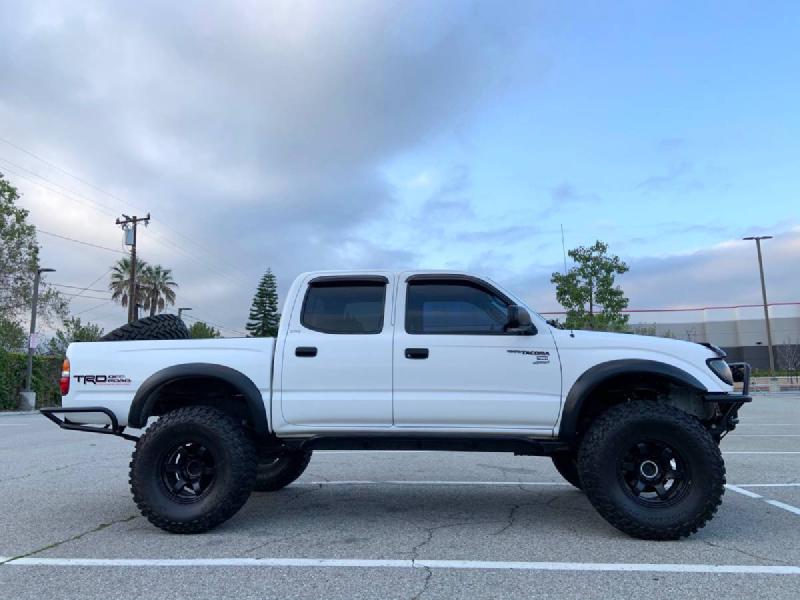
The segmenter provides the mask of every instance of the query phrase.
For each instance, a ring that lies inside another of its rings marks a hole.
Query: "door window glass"
[[[383,330],[385,291],[386,287],[384,283],[338,281],[311,285],[308,289],[301,315],[301,324],[306,328],[325,333],[340,334],[377,334]]]
[[[476,284],[459,281],[455,282],[409,282],[407,293],[406,314],[406,332],[414,334],[503,334],[507,319],[507,310],[508,304],[494,293]]]

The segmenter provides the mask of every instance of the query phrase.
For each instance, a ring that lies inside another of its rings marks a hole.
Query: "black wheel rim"
[[[170,498],[181,503],[188,503],[197,502],[206,495],[213,485],[216,479],[216,468],[213,455],[206,447],[199,443],[191,441],[178,444],[164,454],[160,469],[162,483]]]
[[[663,441],[648,440],[639,442],[630,448],[624,455],[620,464],[620,476],[629,495],[642,505],[656,507],[671,506],[683,499],[689,490],[690,480],[689,465],[676,449]]]

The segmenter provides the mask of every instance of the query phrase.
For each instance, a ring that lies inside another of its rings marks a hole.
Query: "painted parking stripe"
[[[760,487],[771,488],[785,488],[800,487],[800,483],[749,483],[745,484],[735,484],[740,488]]]
[[[367,485],[401,485],[424,486],[514,486],[539,486],[572,487],[568,482],[538,481],[470,481],[432,480],[334,480],[304,481],[300,480],[291,485],[326,486]],[[749,494],[743,488],[785,488],[800,487],[800,483],[746,483],[744,484],[728,485],[727,488],[738,488],[734,490],[745,495]],[[760,497],[755,493],[752,497]]]
[[[725,455],[800,455],[800,451],[723,451],[721,452]]]
[[[727,484],[725,487],[729,490],[748,497],[751,498],[761,500],[772,506],[776,507],[796,515],[800,517],[800,508],[794,506],[789,504],[768,498],[750,491],[739,486]]]
[[[39,558],[32,557],[13,559],[0,557],[4,566],[79,567],[279,567],[324,568],[373,568],[420,569],[493,570],[551,571],[618,572],[647,572],[728,574],[800,575],[800,566],[790,565],[750,565],[655,563],[605,563],[496,561],[415,559],[342,559],[320,558],[244,558],[150,559]]]
[[[298,482],[293,485],[303,484],[307,485],[320,486],[359,485],[401,485],[424,486],[515,486],[521,485],[571,487],[571,484],[564,482],[534,481],[460,481],[438,480],[338,480],[334,481],[324,481]]]
[[[769,499],[765,499],[766,502],[771,505],[782,509],[797,515],[800,516],[800,508],[791,505],[775,500]]]

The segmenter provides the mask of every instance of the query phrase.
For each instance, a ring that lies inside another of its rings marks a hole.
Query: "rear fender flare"
[[[239,371],[219,364],[201,363],[189,363],[169,367],[155,373],[146,379],[137,390],[129,410],[128,425],[135,428],[143,428],[151,415],[158,397],[159,391],[169,384],[182,380],[197,378],[216,379],[231,385],[244,398],[255,432],[262,434],[267,433],[268,429],[266,411],[261,393],[251,379]]]
[[[585,404],[597,388],[609,379],[623,375],[655,375],[669,380],[678,384],[687,386],[700,392],[707,392],[705,386],[696,378],[678,367],[657,361],[638,359],[623,359],[605,362],[594,366],[583,373],[575,382],[567,395],[565,402],[559,429],[559,439],[569,443],[574,443],[578,434],[578,419]]]

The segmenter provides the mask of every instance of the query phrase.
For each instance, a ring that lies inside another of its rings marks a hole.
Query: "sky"
[[[759,303],[760,293],[755,248],[743,235],[773,234],[763,247],[770,302],[800,302],[797,276],[800,253],[800,52],[797,45],[800,6],[795,3],[695,2],[450,2],[404,1],[135,3],[4,1],[0,29],[0,170],[24,194],[21,203],[38,229],[43,266],[58,269],[47,278],[67,294],[90,288],[71,302],[71,311],[110,329],[124,321],[125,310],[105,300],[109,268],[124,252],[117,216],[152,214],[151,224],[139,234],[139,256],[172,269],[179,286],[178,304],[232,336],[242,332],[259,277],[271,266],[284,293],[297,273],[318,269],[439,268],[466,270],[491,277],[543,312],[559,310],[550,273],[563,269],[562,226],[567,249],[602,239],[631,267],[619,280],[634,309]],[[72,238],[101,248],[79,244],[49,234]]]

